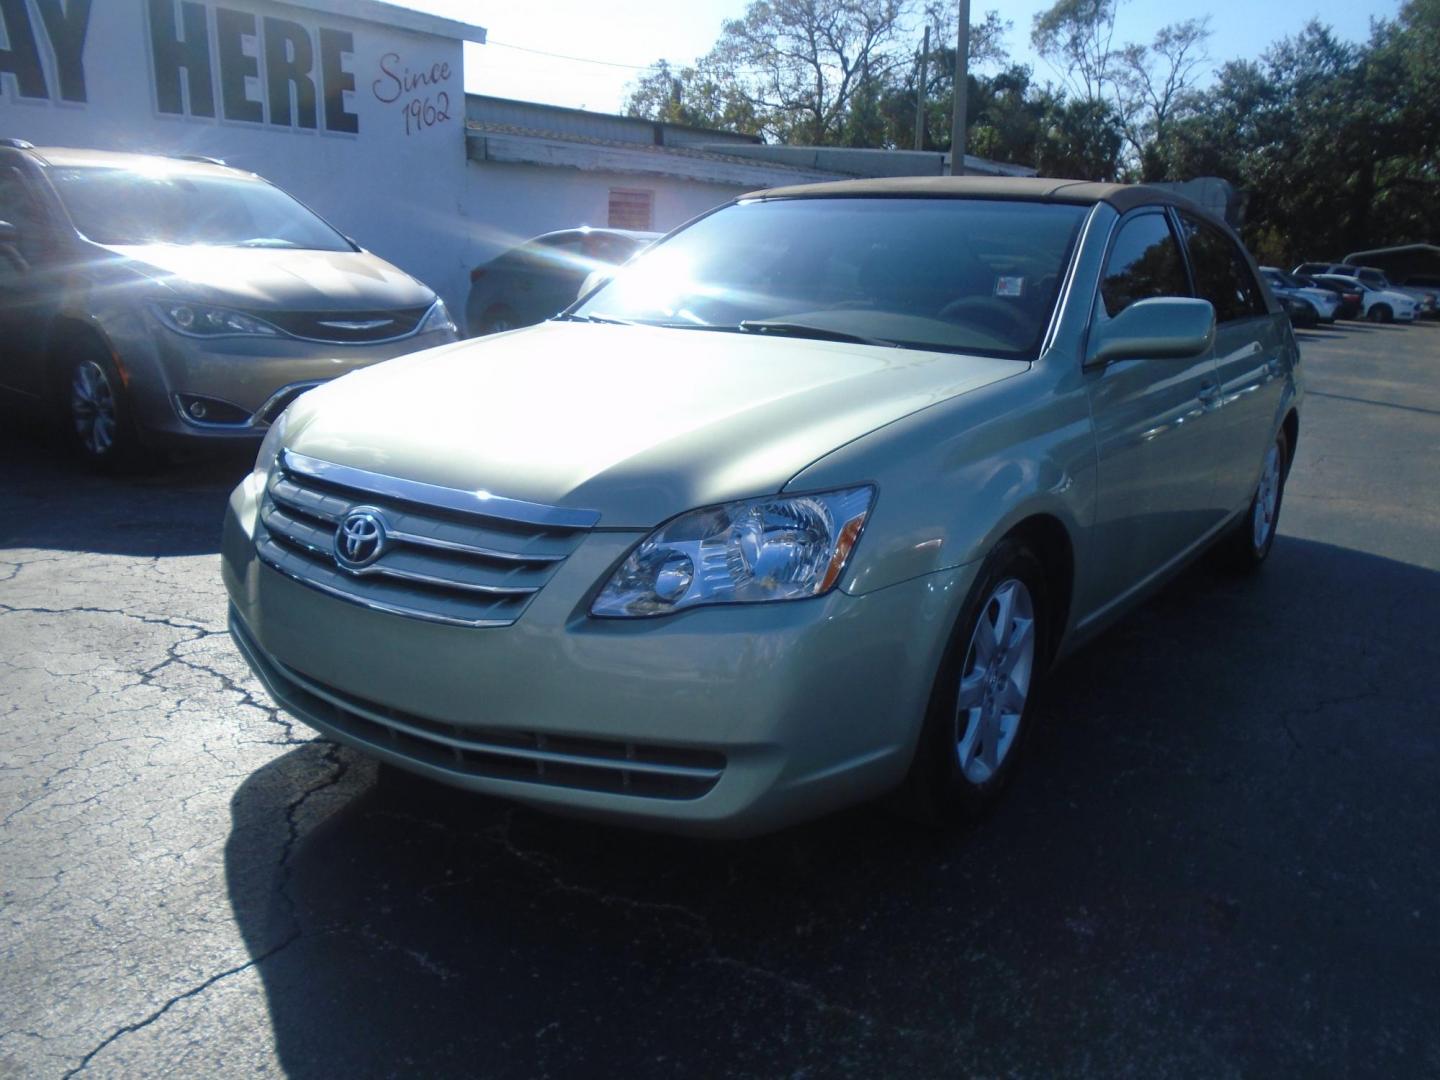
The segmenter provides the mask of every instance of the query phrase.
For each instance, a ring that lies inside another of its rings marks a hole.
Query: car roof
[[[762,199],[848,197],[912,197],[1002,199],[1083,205],[1105,202],[1121,213],[1138,206],[1157,204],[1177,206],[1216,223],[1218,218],[1193,201],[1171,190],[1149,186],[1038,177],[895,177],[788,186],[763,190],[744,197]]]
[[[26,151],[45,165],[61,167],[103,167],[142,171],[162,169],[166,172],[244,178],[253,177],[253,173],[207,159],[67,147],[35,147]]]
[[[581,226],[573,228],[556,230],[539,235],[526,242],[534,242],[553,238],[583,235],[611,236],[637,240],[652,241],[661,237],[664,233],[621,229],[617,228]]]

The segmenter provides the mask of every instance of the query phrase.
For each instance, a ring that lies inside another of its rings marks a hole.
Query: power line
[[[661,64],[641,65],[635,65],[558,53],[500,42],[490,36],[485,44],[533,54],[570,61],[640,71],[657,71],[661,69]]]

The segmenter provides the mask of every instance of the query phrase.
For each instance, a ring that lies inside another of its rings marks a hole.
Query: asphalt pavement
[[[1058,670],[1042,702],[1043,731],[1007,800],[979,827],[933,833],[867,806],[757,841],[703,843],[569,821],[387,775],[276,713],[227,640],[217,556],[221,508],[247,457],[198,458],[140,478],[102,479],[77,471],[7,415],[0,438],[0,1075],[647,1077],[1437,1076],[1440,1068],[1440,325],[1341,328],[1302,333],[1309,396],[1274,556],[1259,578],[1241,581],[1203,563]]]

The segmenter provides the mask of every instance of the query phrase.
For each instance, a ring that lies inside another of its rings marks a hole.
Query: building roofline
[[[657,121],[623,114],[603,112],[485,94],[467,93],[466,100],[482,100],[534,109],[580,116],[623,121],[638,124],[658,124],[667,129],[692,133],[722,135],[733,139],[742,138],[755,144],[764,144],[760,136],[721,129],[700,127],[664,120]]]
[[[325,14],[354,19],[428,35],[484,44],[487,37],[486,29],[478,25],[444,17],[378,0],[279,0],[283,4]]]

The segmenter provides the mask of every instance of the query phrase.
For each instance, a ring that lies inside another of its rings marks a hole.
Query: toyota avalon
[[[737,834],[764,830],[886,793],[927,819],[966,818],[998,795],[1023,755],[1039,683],[1058,660],[1213,545],[1238,569],[1257,569],[1268,557],[1299,432],[1300,358],[1287,320],[1232,231],[1194,204],[1160,189],[1037,179],[932,178],[849,182],[771,190],[727,204],[660,242],[549,323],[425,351],[338,379],[298,400],[268,433],[252,473],[231,495],[222,556],[233,639],[278,704],[328,737],[427,778],[555,810],[682,831]]]

